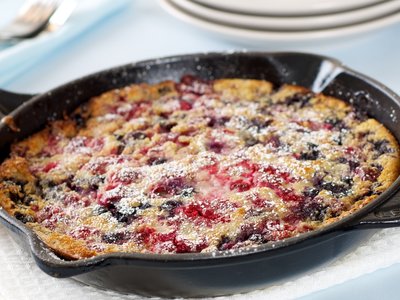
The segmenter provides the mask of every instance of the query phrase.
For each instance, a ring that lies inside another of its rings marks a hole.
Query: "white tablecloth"
[[[396,263],[400,262],[400,229],[395,228],[382,230],[376,233],[369,239],[359,244],[352,252],[316,269],[309,271],[294,279],[281,284],[272,285],[266,289],[245,294],[226,297],[220,297],[217,299],[231,299],[238,300],[251,299],[255,300],[274,299],[292,299],[307,295],[315,291],[321,290]],[[143,297],[135,295],[124,295],[113,292],[107,292],[81,284],[72,279],[59,279],[48,276],[37,267],[31,256],[14,242],[4,227],[0,227],[0,264],[1,268],[0,277],[0,300],[12,300],[16,299],[23,300],[69,300],[74,299],[97,300],[115,299],[130,300],[142,299]]]

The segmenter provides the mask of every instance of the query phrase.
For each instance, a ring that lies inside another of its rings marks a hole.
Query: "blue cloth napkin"
[[[0,51],[0,87],[4,87],[17,77],[37,64],[48,55],[59,50],[73,40],[90,30],[95,30],[96,24],[102,23],[102,21],[120,11],[130,3],[130,0],[80,0],[74,12],[64,26],[57,31],[50,33],[45,33],[35,38],[22,41],[19,43],[4,49]]]

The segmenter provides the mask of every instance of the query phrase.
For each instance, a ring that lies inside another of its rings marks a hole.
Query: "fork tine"
[[[51,3],[55,1],[41,0],[41,1],[34,3],[23,12],[18,18],[19,21],[29,23],[44,21],[53,13],[57,6],[53,3]]]
[[[51,17],[45,30],[46,32],[50,32],[58,30],[61,26],[63,26],[70,16],[74,10],[78,3],[78,1],[76,0],[63,0],[65,1],[61,1],[59,6],[55,12]]]
[[[42,29],[43,29],[51,17],[56,11],[60,6],[63,0],[28,0],[23,6],[15,19],[8,25],[0,31],[0,39],[21,38],[27,37],[35,35]]]

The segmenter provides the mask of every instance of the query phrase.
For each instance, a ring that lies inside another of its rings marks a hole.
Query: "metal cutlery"
[[[4,27],[0,29],[0,41],[11,42],[27,38],[34,37],[44,30],[53,31],[61,26],[69,17],[76,5],[76,1],[72,0],[28,0],[23,6],[14,20]]]

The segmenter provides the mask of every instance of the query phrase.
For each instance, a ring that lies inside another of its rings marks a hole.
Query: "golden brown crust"
[[[382,171],[378,179],[381,184],[381,186],[377,189],[381,192],[385,191],[397,178],[400,172],[400,160],[398,159],[399,155],[399,145],[397,141],[387,128],[374,119],[369,119],[363,122],[355,128],[355,132],[358,133],[365,131],[370,131],[369,139],[372,143],[381,141],[383,140],[388,141],[389,148],[393,149],[393,152],[385,153],[377,158],[373,158],[376,162],[382,166]]]
[[[225,79],[215,80],[213,87],[214,91],[222,95],[222,97],[232,98],[236,98],[240,100],[245,100],[252,101],[258,98],[258,99],[269,96],[273,90],[273,86],[270,82],[259,80]]]
[[[0,175],[3,180],[6,179],[12,179],[18,181],[27,181],[29,182],[34,181],[35,177],[30,173],[28,161],[24,158],[20,157],[13,157],[15,158],[8,159],[1,164],[0,167]]]
[[[91,257],[99,254],[95,251],[87,248],[86,244],[82,241],[78,240],[66,235],[51,231],[45,227],[32,224],[31,226],[32,228],[42,241],[52,249],[60,256],[67,259],[82,259]]]
[[[13,145],[10,157],[0,165],[0,204],[5,210],[31,227],[46,244],[63,258],[80,259],[111,252],[175,253],[223,250],[248,246],[289,237],[330,224],[356,211],[372,201],[390,186],[400,173],[399,145],[391,133],[379,122],[365,116],[358,117],[356,110],[342,100],[311,92],[303,87],[284,85],[274,92],[271,82],[259,80],[222,79],[209,83],[187,77],[180,83],[168,81],[153,85],[137,84],[104,93],[77,109],[70,118],[53,122],[47,128]]]

